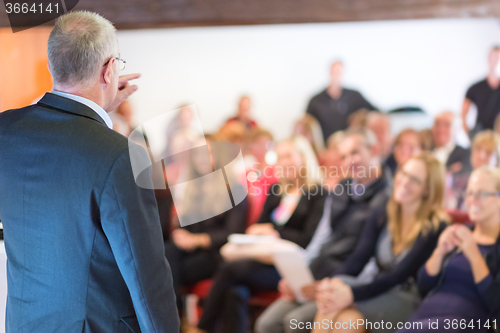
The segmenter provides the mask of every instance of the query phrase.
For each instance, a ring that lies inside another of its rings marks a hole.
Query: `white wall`
[[[346,86],[357,88],[374,104],[383,110],[410,104],[419,105],[432,114],[448,108],[458,113],[467,87],[484,76],[487,69],[486,59],[489,48],[500,41],[500,21],[493,19],[454,19],[450,20],[425,20],[349,23],[187,28],[123,31],[118,32],[122,56],[127,62],[126,73],[139,72],[144,76],[137,82],[141,89],[131,98],[137,112],[136,122],[143,122],[164,111],[171,110],[184,103],[193,103],[197,105],[205,132],[214,131],[235,109],[236,102],[241,94],[249,94],[254,100],[254,116],[263,126],[272,130],[279,139],[289,134],[294,120],[304,112],[309,98],[327,84],[329,64],[334,59],[341,58],[346,64],[345,76]]]

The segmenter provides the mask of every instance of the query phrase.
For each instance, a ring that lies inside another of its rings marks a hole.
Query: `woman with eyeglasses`
[[[463,225],[451,225],[441,235],[437,246],[429,260],[419,273],[418,285],[421,292],[428,295],[409,322],[420,323],[420,327],[398,331],[402,333],[415,332],[489,332],[496,325],[500,324],[500,237],[500,169],[491,167],[482,167],[472,172],[467,186],[466,199],[469,216],[474,223],[472,230]]]
[[[406,320],[420,304],[420,298],[414,281],[420,267],[427,261],[437,243],[440,234],[447,226],[447,218],[442,206],[444,191],[444,167],[430,152],[424,152],[410,158],[400,166],[395,177],[393,194],[387,205],[366,224],[356,249],[348,258],[334,279],[326,279],[321,282],[316,298],[318,313],[314,321],[315,327],[314,333],[327,332],[366,332],[365,327],[352,328],[349,323],[361,320],[367,320],[373,323],[388,322],[394,323]],[[394,332],[396,328],[389,329],[372,327],[370,333]],[[332,323],[326,327],[320,325],[326,322]]]

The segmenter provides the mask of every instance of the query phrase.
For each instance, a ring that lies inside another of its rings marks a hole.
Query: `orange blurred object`
[[[0,112],[9,109],[24,107],[30,104],[46,92],[51,91],[52,87],[52,81],[51,76],[47,68],[47,43],[51,28],[49,27],[39,27],[16,33],[12,33],[11,28],[0,28]]]

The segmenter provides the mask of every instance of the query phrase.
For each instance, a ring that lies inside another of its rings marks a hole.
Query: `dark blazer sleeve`
[[[392,269],[377,276],[373,282],[365,285],[354,287],[352,289],[355,301],[359,301],[376,296],[406,281],[409,277],[416,276],[419,269],[429,258],[436,247],[439,236],[446,226],[446,223],[441,223],[438,229],[425,235],[421,234],[415,242],[412,248],[402,261],[400,262]]]
[[[368,220],[365,225],[362,233],[356,247],[336,273],[336,275],[342,274],[345,275],[356,276],[360,274],[364,267],[373,256],[375,255],[378,238],[383,228],[386,224],[386,220],[385,207],[383,207],[378,209]],[[384,219],[384,223],[382,223],[382,219]]]
[[[164,248],[156,201],[153,190],[147,190],[139,187],[135,184],[128,148],[117,159],[111,169],[104,187],[99,206],[101,214],[101,223],[103,231],[108,240],[119,269],[130,293],[140,327],[143,332],[164,332],[179,333],[179,319],[177,314],[176,301],[172,285],[172,275],[164,254]],[[140,148],[143,159],[148,159],[146,152]]]
[[[227,241],[228,236],[235,233],[241,233],[245,231],[247,211],[248,211],[248,203],[247,199],[245,199],[237,205],[231,209],[223,216],[224,222],[222,227],[218,229],[213,229],[206,232],[210,236],[211,242],[210,250],[217,250],[221,248]]]
[[[304,194],[300,200],[299,205],[304,204],[308,206],[306,214],[300,216],[294,215],[290,218],[297,218],[302,220],[302,228],[299,229],[287,227],[287,225],[281,226],[275,226],[275,228],[279,233],[281,238],[295,243],[303,248],[306,248],[312,238],[322,216],[325,197],[319,194],[315,195]]]

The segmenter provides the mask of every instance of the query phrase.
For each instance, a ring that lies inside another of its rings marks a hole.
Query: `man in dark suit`
[[[73,12],[58,18],[48,41],[49,68],[54,81],[54,92],[46,94],[36,105],[0,113],[0,217],[4,225],[5,244],[8,260],[8,293],[6,317],[6,331],[15,333],[52,332],[148,332],[180,332],[170,269],[164,255],[162,236],[154,192],[136,186],[131,164],[128,139],[111,130],[111,121],[105,110],[112,110],[138,88],[126,82],[139,75],[118,77],[125,64],[120,58],[115,30],[111,23],[98,15],[88,12]],[[130,149],[141,149],[143,158],[149,158],[144,150],[137,146]]]

